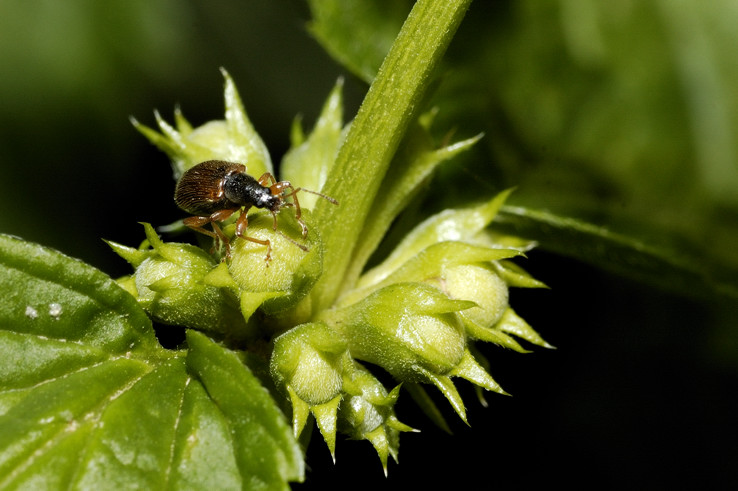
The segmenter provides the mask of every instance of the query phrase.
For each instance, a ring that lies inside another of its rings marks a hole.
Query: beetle
[[[320,193],[299,187],[295,187],[288,181],[279,181],[270,173],[266,171],[258,180],[248,174],[244,164],[217,160],[210,160],[198,164],[187,170],[180,178],[175,189],[174,200],[178,207],[193,216],[183,219],[183,224],[196,231],[212,237],[226,247],[226,257],[230,257],[230,245],[228,239],[216,222],[227,220],[234,212],[242,210],[236,222],[236,236],[267,247],[266,260],[267,266],[271,258],[271,242],[267,239],[262,240],[245,235],[248,225],[248,212],[251,207],[266,209],[273,215],[273,229],[277,232],[277,214],[283,207],[295,207],[295,219],[301,226],[303,239],[307,236],[308,229],[301,217],[302,211],[296,194],[300,191],[316,194],[334,204],[339,205],[336,200]],[[279,232],[278,233],[306,252],[307,247]],[[212,224],[212,231],[204,228],[208,223]]]

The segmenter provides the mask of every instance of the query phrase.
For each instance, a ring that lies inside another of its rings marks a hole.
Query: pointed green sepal
[[[449,402],[454,410],[464,423],[468,425],[465,407],[462,399],[451,379],[447,376],[439,376],[424,370],[427,380],[435,385]]]
[[[320,431],[328,447],[335,464],[335,447],[337,426],[336,425],[338,407],[342,399],[340,394],[333,399],[326,403],[310,407],[310,409],[315,418]]]
[[[292,405],[293,414],[292,419],[292,426],[295,437],[298,438],[303,430],[310,412],[310,408],[308,404],[300,398],[297,394],[291,387],[287,386],[287,389]]]
[[[249,173],[257,177],[266,172],[274,173],[270,155],[266,146],[248,118],[234,81],[225,69],[221,67],[221,72],[225,80],[224,94],[225,102],[225,117],[228,135],[230,142],[229,149],[231,153],[228,158],[234,161],[243,163],[247,166]]]
[[[256,292],[242,291],[240,297],[240,309],[244,319],[248,321],[256,310],[267,301],[284,295],[284,292]]]
[[[151,255],[150,251],[125,246],[112,241],[104,240],[113,250],[117,254],[135,268],[139,266],[143,261]]]
[[[466,350],[464,356],[460,362],[449,374],[449,376],[455,376],[463,378],[473,383],[490,391],[505,395],[510,395],[501,388],[501,387],[477,362],[468,350]]]
[[[507,333],[512,334],[535,345],[551,349],[555,349],[555,347],[546,342],[527,322],[515,313],[512,308],[508,308],[502,318],[493,328]]]
[[[185,137],[187,137],[193,131],[193,127],[189,122],[184,116],[182,111],[179,105],[175,105],[174,114],[175,125],[179,133]]]
[[[184,149],[184,145],[180,138],[176,138],[172,139],[167,136],[168,131],[164,130],[168,125],[162,120],[158,112],[155,112],[155,117],[159,122],[162,134],[153,129],[141,123],[135,118],[131,117],[130,121],[134,128],[138,131],[147,139],[158,148],[169,156],[173,160],[177,159]]]
[[[385,476],[386,477],[388,473],[387,468],[387,463],[390,452],[390,444],[388,440],[386,428],[383,426],[379,426],[372,431],[365,434],[364,436],[372,445],[375,449],[380,459]]]
[[[418,433],[421,431],[399,421],[395,416],[390,416],[386,421],[386,425],[400,432],[409,432]]]
[[[493,343],[499,346],[507,348],[522,353],[528,353],[531,351],[524,348],[512,337],[499,330],[482,327],[471,320],[462,316],[467,335],[472,339]]]
[[[137,298],[138,296],[138,291],[136,287],[135,278],[132,274],[128,276],[125,276],[117,279],[116,282],[117,283],[134,297]]]
[[[499,275],[504,279],[508,286],[512,287],[533,288],[549,288],[546,284],[534,278],[522,268],[516,264],[509,261],[500,261],[493,264],[493,266]]]
[[[207,285],[222,288],[227,288],[233,291],[238,291],[238,287],[229,272],[226,263],[224,262],[219,263],[219,264],[203,277],[202,282]]]

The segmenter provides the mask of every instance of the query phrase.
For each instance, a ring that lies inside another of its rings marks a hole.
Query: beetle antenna
[[[277,233],[287,240],[295,245],[302,250],[308,253],[309,249],[309,248],[299,243],[293,239],[289,237],[280,231],[277,231]]]
[[[333,204],[338,205],[338,201],[333,198],[319,192],[310,190],[305,188],[298,188],[292,193],[290,193],[290,195],[294,194],[298,191],[302,191],[319,196],[327,200]]]

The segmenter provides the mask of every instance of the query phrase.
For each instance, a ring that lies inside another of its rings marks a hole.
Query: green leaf
[[[410,9],[411,2],[395,0],[377,0],[369,2],[361,0],[309,0],[312,20],[309,27],[311,32],[326,50],[330,54],[354,74],[368,83],[373,80],[380,66]]]
[[[493,224],[494,229],[540,242],[540,248],[578,259],[618,274],[684,294],[709,296],[716,293],[738,298],[738,272],[723,271],[723,280],[704,264],[702,259],[690,258],[670,250],[649,245],[639,240],[570,218],[557,216],[547,212],[520,207],[504,206]]]
[[[172,430],[177,408],[166,412],[167,398],[151,400],[152,384],[162,381],[155,390],[167,396],[167,388],[176,387],[168,377],[172,373],[158,373],[142,361],[120,358],[89,365],[71,373],[62,373],[39,384],[24,388],[24,397],[7,410],[0,420],[0,475],[4,476],[0,487],[7,489],[45,483],[45,487],[56,483],[69,487],[75,479],[75,485],[88,489],[99,488],[105,482],[114,488],[130,483],[149,488],[163,486],[170,450],[166,442],[165,423]],[[149,410],[142,415],[136,411],[142,409],[138,404],[130,405],[131,398],[142,400]],[[157,421],[151,421],[151,409],[156,409]],[[153,428],[155,433],[145,433],[147,428]]]
[[[41,345],[48,341],[59,341],[74,349],[75,345],[83,349],[94,349],[117,355],[157,352],[158,346],[149,319],[133,298],[105,274],[79,261],[47,248],[5,235],[0,235],[0,289],[6,298],[0,304],[0,327],[3,333],[11,332],[26,335],[31,339],[35,337]],[[26,363],[34,363],[30,358]]]
[[[350,128],[345,142],[339,151],[334,167],[323,191],[338,201],[341,206],[335,206],[325,200],[319,200],[315,209],[315,222],[323,223],[322,236],[325,246],[324,273],[311,294],[316,308],[321,309],[331,304],[339,291],[350,259],[349,251],[353,250],[360,237],[360,233],[390,162],[409,124],[417,114],[433,72],[464,15],[471,0],[452,0],[445,2],[420,0],[415,5],[393,45]]]
[[[301,451],[293,436],[291,427],[267,391],[234,353],[215,344],[203,335],[190,330],[187,337],[190,348],[187,358],[187,365],[196,375],[217,407],[228,420],[237,464],[242,471],[245,489],[275,489],[280,487],[287,489],[286,482],[293,480],[302,481],[304,473],[304,464]]]
[[[243,480],[233,449],[233,439],[227,417],[216,407],[202,384],[191,381],[184,391],[175,439],[178,444],[173,449],[171,489],[243,489]]]
[[[302,458],[286,420],[268,394],[236,356],[195,333],[189,336],[190,352],[164,350],[158,345],[150,322],[133,297],[100,271],[55,251],[0,234],[0,286],[6,297],[0,308],[0,489],[117,489],[124,488],[159,489],[188,487],[203,489],[287,489],[287,480],[302,480]],[[245,457],[257,453],[260,458],[258,466]]]
[[[177,422],[184,388],[188,379],[182,359],[175,359],[154,367],[150,365],[138,375],[127,380],[125,385],[110,387],[104,378],[95,379],[102,386],[107,386],[109,391],[102,400],[95,398],[94,402],[105,407],[93,420],[99,419],[100,424],[91,424],[85,428],[90,432],[81,453],[74,486],[84,489],[120,488],[130,486],[131,481],[141,487],[158,488],[166,486]],[[72,388],[82,392],[87,388],[78,381]]]

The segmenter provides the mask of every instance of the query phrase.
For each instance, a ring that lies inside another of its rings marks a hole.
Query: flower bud
[[[343,371],[348,355],[346,343],[338,333],[322,323],[311,323],[300,325],[275,338],[275,344],[270,363],[270,370],[277,385],[291,388],[298,397],[312,406],[328,402],[341,393]]]
[[[504,280],[489,266],[478,264],[462,264],[445,269],[442,274],[444,290],[453,298],[473,301],[477,306],[459,312],[461,316],[483,327],[490,327],[499,321],[508,307],[508,287]]]
[[[225,289],[218,288],[205,284],[202,280],[216,265],[211,257],[200,248],[186,244],[162,242],[149,224],[144,224],[147,237],[152,249],[133,249],[111,243],[114,250],[132,263],[137,268],[131,280],[127,280],[127,288],[131,293],[136,293],[139,304],[153,317],[161,323],[188,327],[208,331],[243,334],[246,329],[246,324],[239,310],[238,303],[233,295]]]
[[[347,370],[348,374],[344,378],[344,387],[345,395],[339,411],[339,427],[342,432],[348,434],[351,438],[367,440],[373,445],[379,456],[385,473],[387,472],[387,459],[390,454],[396,462],[399,449],[399,433],[403,431],[417,431],[398,420],[393,409],[399,395],[399,384],[389,394],[384,386],[367,370],[357,362],[354,362],[352,370]]]
[[[370,295],[358,303],[334,313],[330,318],[349,341],[349,349],[355,358],[380,365],[400,380],[413,381],[429,381],[424,373],[445,374],[452,370],[460,361],[466,348],[464,330],[455,312],[472,307],[472,302],[450,299],[437,289],[422,283],[400,283],[387,286]]]
[[[460,377],[488,390],[505,394],[501,388],[474,358],[468,349],[465,330],[458,313],[475,306],[473,301],[451,299],[439,290],[426,283],[395,283],[380,289],[355,304],[323,314],[323,319],[342,332],[347,341],[352,356],[381,366],[401,381],[432,383],[440,390],[460,417],[466,421],[464,404],[450,377]]]
[[[520,338],[541,346],[551,347],[524,321],[518,317],[509,306],[508,278],[518,285],[538,287],[543,284],[518,271],[510,264],[504,266],[498,262],[458,265],[444,269],[441,282],[443,290],[453,298],[475,301],[476,306],[460,312],[468,336],[472,339],[490,342],[523,353],[529,352],[514,337]]]
[[[316,232],[310,226],[307,238],[302,237],[301,228],[297,222],[291,209],[283,209],[278,216],[278,228],[276,233],[273,229],[273,217],[267,212],[250,217],[246,235],[262,241],[268,240],[271,246],[270,261],[266,262],[267,246],[248,240],[236,237],[232,242],[231,260],[229,266],[230,275],[241,290],[252,292],[280,292],[278,296],[268,300],[262,306],[262,310],[269,314],[280,312],[294,305],[308,293],[322,272],[322,248]],[[309,218],[309,212],[305,211],[305,217]]]
[[[335,455],[336,422],[338,406],[342,398],[343,376],[345,367],[351,364],[351,359],[345,342],[338,332],[321,323],[301,324],[276,338],[274,348],[270,362],[270,372],[275,383],[289,394],[293,409],[293,431],[298,437],[307,421],[308,411],[313,414],[332,455]]]
[[[244,163],[248,168],[250,174],[258,176],[266,172],[272,172],[272,164],[267,148],[249,120],[233,81],[226,71],[222,70],[225,81],[225,120],[212,121],[194,129],[178,110],[175,114],[175,128],[170,125],[156,112],[156,117],[160,133],[132,119],[133,125],[154,144],[169,155],[177,179],[188,169],[204,161],[216,159]]]

